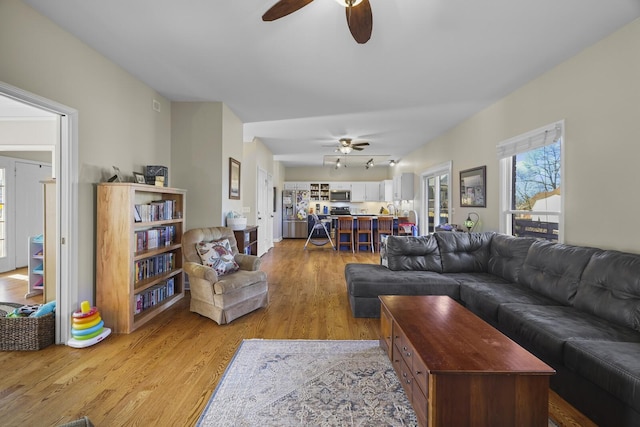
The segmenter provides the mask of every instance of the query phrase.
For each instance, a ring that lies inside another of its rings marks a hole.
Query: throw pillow
[[[221,276],[239,270],[239,265],[235,262],[233,253],[228,239],[210,242],[200,242],[196,244],[196,249],[200,257],[203,264],[212,268]]]

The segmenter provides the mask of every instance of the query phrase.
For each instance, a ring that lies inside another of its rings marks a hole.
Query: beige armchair
[[[237,244],[233,231],[229,228],[223,227],[213,227],[188,230],[183,236],[184,270],[189,278],[191,298],[190,310],[210,318],[220,324],[226,324],[239,317],[268,304],[268,287],[266,273],[259,270],[261,259],[256,256],[242,254],[238,253]],[[236,262],[241,268],[237,271],[219,276],[215,269],[203,264],[196,248],[196,243],[218,241],[228,238]]]

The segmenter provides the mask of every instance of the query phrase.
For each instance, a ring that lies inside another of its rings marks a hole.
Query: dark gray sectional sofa
[[[449,295],[553,367],[557,372],[551,379],[551,388],[600,426],[640,426],[640,255],[539,241],[488,232],[482,233],[439,232],[431,236],[415,237],[390,236],[381,250],[381,264],[349,264],[344,268],[350,303],[354,317],[380,317],[379,295]]]

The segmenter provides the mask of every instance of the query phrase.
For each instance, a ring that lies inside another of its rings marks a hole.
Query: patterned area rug
[[[387,356],[380,348],[378,341],[254,340],[244,340],[237,351],[198,422],[196,426],[416,426],[416,417]]]
[[[253,340],[244,340],[226,370],[197,424],[201,427],[248,426],[417,426],[416,417],[388,358],[380,348],[378,341]],[[548,427],[558,427],[550,419]]]

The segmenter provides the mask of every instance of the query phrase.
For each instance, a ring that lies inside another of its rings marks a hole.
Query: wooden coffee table
[[[549,376],[555,374],[554,370],[451,298],[444,296],[381,296],[381,330],[380,345],[388,354],[422,426],[548,426],[548,406]]]

